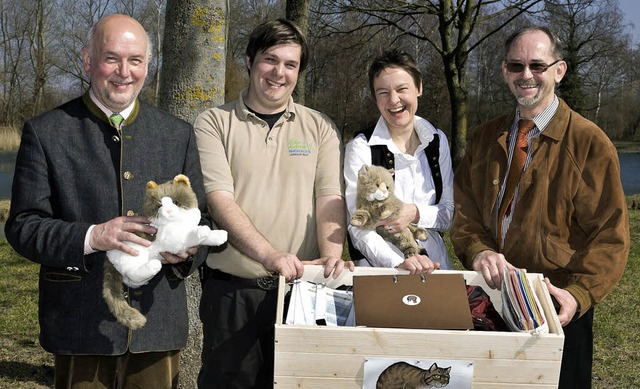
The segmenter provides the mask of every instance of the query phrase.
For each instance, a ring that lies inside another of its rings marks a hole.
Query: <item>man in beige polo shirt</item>
[[[347,264],[341,259],[346,228],[341,165],[343,149],[338,131],[332,121],[321,113],[294,103],[291,95],[297,82],[299,71],[305,68],[308,58],[308,47],[305,38],[296,26],[287,20],[280,19],[259,25],[251,34],[246,52],[246,64],[251,82],[236,101],[205,111],[197,118],[194,126],[201,158],[209,211],[217,226],[229,232],[229,243],[223,249],[209,254],[203,274],[203,289],[200,311],[204,334],[203,363],[198,380],[199,388],[269,388],[273,386],[273,347],[278,273],[290,281],[303,276],[303,263],[325,265],[325,277],[339,274]]]

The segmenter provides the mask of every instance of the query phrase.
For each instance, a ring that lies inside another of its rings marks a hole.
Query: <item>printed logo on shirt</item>
[[[288,143],[288,150],[290,156],[307,156],[311,154],[314,148],[312,143],[298,140],[290,139]]]

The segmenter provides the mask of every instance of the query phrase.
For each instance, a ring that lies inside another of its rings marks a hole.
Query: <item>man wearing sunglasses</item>
[[[546,27],[528,27],[515,32],[506,42],[502,70],[503,78],[517,100],[515,111],[485,123],[475,130],[454,179],[455,210],[451,238],[456,253],[466,267],[482,273],[488,285],[493,288],[499,288],[503,269],[523,268],[530,272],[542,273],[556,305],[565,336],[559,388],[591,388],[593,307],[611,291],[620,279],[626,263],[630,241],[627,207],[620,179],[620,172],[616,149],[601,129],[574,111],[555,94],[555,87],[567,72],[567,65],[562,59],[561,41]]]

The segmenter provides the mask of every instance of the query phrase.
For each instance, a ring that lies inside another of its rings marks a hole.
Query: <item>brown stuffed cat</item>
[[[350,220],[350,224],[359,228],[371,230],[375,229],[377,233],[400,249],[406,258],[419,253],[420,247],[415,239],[426,240],[428,236],[425,229],[412,225],[393,233],[387,231],[381,226],[376,228],[376,224],[381,220],[398,218],[403,204],[394,194],[393,170],[389,170],[379,166],[371,166],[363,165],[358,174],[356,200],[356,209]]]

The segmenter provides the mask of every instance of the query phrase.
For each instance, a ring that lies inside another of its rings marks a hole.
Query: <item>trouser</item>
[[[592,377],[593,341],[593,320],[594,312],[593,307],[577,320],[572,322],[563,328],[565,337],[559,384],[559,389],[590,389]]]
[[[72,355],[55,355],[55,389],[125,389],[144,388],[165,389],[178,388],[179,350],[161,352],[150,352],[136,354],[129,352],[119,356]]]
[[[203,279],[200,309],[200,316],[203,326],[203,339],[202,364],[198,379],[198,387],[202,389],[214,388],[219,389],[262,389],[273,388],[275,319],[277,300],[277,289],[265,290],[251,286],[236,279],[221,279],[210,278]]]

